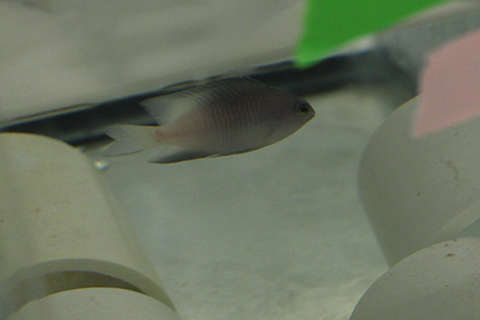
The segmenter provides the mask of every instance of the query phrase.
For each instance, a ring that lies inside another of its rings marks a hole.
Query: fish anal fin
[[[261,148],[262,147],[253,147],[255,148],[250,148],[234,151],[226,153],[225,153],[214,155],[214,157],[227,156],[231,155],[247,153]]]
[[[184,161],[197,159],[201,158],[210,157],[216,155],[216,154],[210,152],[200,151],[189,151],[184,150],[177,152],[166,155],[161,155],[148,161],[148,162],[152,163],[163,164],[174,163]]]

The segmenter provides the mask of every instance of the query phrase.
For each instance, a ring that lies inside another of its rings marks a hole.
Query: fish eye
[[[305,115],[309,113],[310,111],[310,106],[306,103],[302,103],[298,105],[297,104],[295,112],[299,115]]]

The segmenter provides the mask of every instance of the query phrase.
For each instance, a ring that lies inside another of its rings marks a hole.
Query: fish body
[[[170,163],[212,156],[221,156],[251,151],[267,146],[283,139],[292,134],[314,117],[315,112],[307,101],[291,93],[270,87],[259,81],[248,78],[230,78],[214,81],[174,93],[143,101],[142,105],[154,118],[160,126],[114,125],[106,128],[105,133],[116,140],[104,150],[105,155],[114,156],[136,153],[150,148],[171,145],[178,147],[178,151],[169,155],[161,154],[150,162],[161,163]]]

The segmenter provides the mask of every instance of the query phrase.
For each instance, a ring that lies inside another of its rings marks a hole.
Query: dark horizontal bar
[[[416,90],[416,82],[400,71],[388,58],[385,52],[378,50],[373,50],[361,53],[335,56],[324,60],[308,68],[302,69],[296,68],[292,62],[286,62],[269,66],[257,68],[255,73],[247,76],[257,79],[271,86],[283,89],[303,96],[313,94],[317,94],[337,89],[349,84],[379,82],[400,81],[413,92]],[[117,123],[148,125],[154,124],[153,120],[143,109],[139,104],[143,100],[177,91],[192,86],[194,82],[185,82],[154,91],[134,95],[90,105],[71,107],[49,113],[17,120],[0,128],[0,132],[19,132],[40,134],[62,140],[73,145],[82,145],[106,139],[103,130],[106,126]]]

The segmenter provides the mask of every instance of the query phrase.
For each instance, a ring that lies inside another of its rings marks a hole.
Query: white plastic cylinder
[[[45,297],[41,299],[31,301],[22,308],[16,313],[10,316],[7,320],[76,320],[80,319],[123,320],[180,320],[177,314],[168,307],[159,301],[143,294],[127,290],[115,288],[87,288],[60,292]]]
[[[350,320],[368,320],[377,319],[400,320],[471,320],[478,319],[480,314],[480,282],[478,261],[480,261],[480,238],[463,238],[444,242],[424,249],[406,258],[391,268],[368,289],[355,308]]]
[[[391,114],[373,136],[365,150],[360,166],[359,175],[359,191],[367,215],[387,259],[390,265],[427,246],[443,241],[455,238],[459,233],[480,218],[480,118],[447,129],[420,139],[412,138],[410,134],[418,98],[415,98]]]
[[[54,293],[72,289],[90,287],[115,287],[141,292],[160,301],[173,309],[173,305],[163,289],[155,271],[122,218],[120,211],[101,178],[89,159],[78,150],[60,141],[38,135],[5,133],[0,136],[0,320],[15,311],[28,302]]]
[[[177,314],[164,304],[157,300],[140,293],[122,289],[114,288],[89,288],[58,292],[40,299],[31,301],[22,308],[16,313],[10,316],[7,320],[63,320],[86,319],[119,320],[180,320]]]

